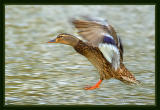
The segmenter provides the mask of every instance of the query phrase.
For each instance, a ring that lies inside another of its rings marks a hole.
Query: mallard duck
[[[86,57],[97,69],[100,75],[100,78],[98,82],[93,86],[88,86],[83,89],[88,90],[92,90],[98,88],[101,83],[104,79],[108,79],[113,78],[117,79],[123,82],[128,84],[139,83],[133,75],[128,70],[124,65],[123,62],[123,46],[121,40],[119,36],[117,36],[116,32],[112,26],[108,24],[106,20],[94,18],[87,18],[83,19],[74,19],[72,22],[74,25],[79,31],[78,34],[86,41],[81,40],[78,38],[70,34],[63,33],[58,35],[54,40],[51,40],[47,43],[59,43],[68,45],[72,46],[75,50],[77,52]]]

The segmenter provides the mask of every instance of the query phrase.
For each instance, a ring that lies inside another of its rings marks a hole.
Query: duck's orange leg
[[[92,90],[100,87],[98,86],[101,84],[102,80],[100,80],[93,86],[83,88],[86,90]]]

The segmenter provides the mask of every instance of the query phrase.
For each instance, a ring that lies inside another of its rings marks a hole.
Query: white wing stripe
[[[116,70],[119,66],[120,62],[120,56],[118,48],[116,46],[109,44],[100,43],[99,46],[100,51],[102,52],[107,61],[109,61]]]
[[[106,33],[102,33],[103,36],[109,37],[113,39],[113,38],[110,34]]]

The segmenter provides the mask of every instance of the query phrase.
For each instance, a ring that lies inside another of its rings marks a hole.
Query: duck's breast
[[[105,57],[104,57],[102,53],[99,49],[98,47],[94,47],[87,44],[81,41],[80,41],[78,45],[75,47],[74,48],[77,52],[86,57],[97,69],[100,74],[101,79],[110,79],[108,78],[112,77],[112,70],[111,63],[107,61]]]

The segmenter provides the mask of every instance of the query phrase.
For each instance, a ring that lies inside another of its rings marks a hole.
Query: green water
[[[8,105],[14,104],[15,105],[79,105],[87,104],[92,105],[151,105],[155,104],[155,42],[154,11],[155,7],[151,5],[136,5],[101,5],[67,5],[63,6],[55,5],[9,5],[5,7],[5,104]],[[46,42],[52,39],[60,33],[68,33],[77,36],[77,32],[69,22],[70,19],[81,15],[85,15],[106,18],[110,24],[114,27],[118,34],[121,36],[124,47],[124,63],[129,70],[134,74],[136,78],[142,82],[142,86],[128,86],[117,80],[112,79],[103,81],[98,90],[87,91],[82,88],[88,85],[93,85],[99,80],[99,76],[96,70],[86,58],[80,55],[70,46],[59,44],[47,44]]]

